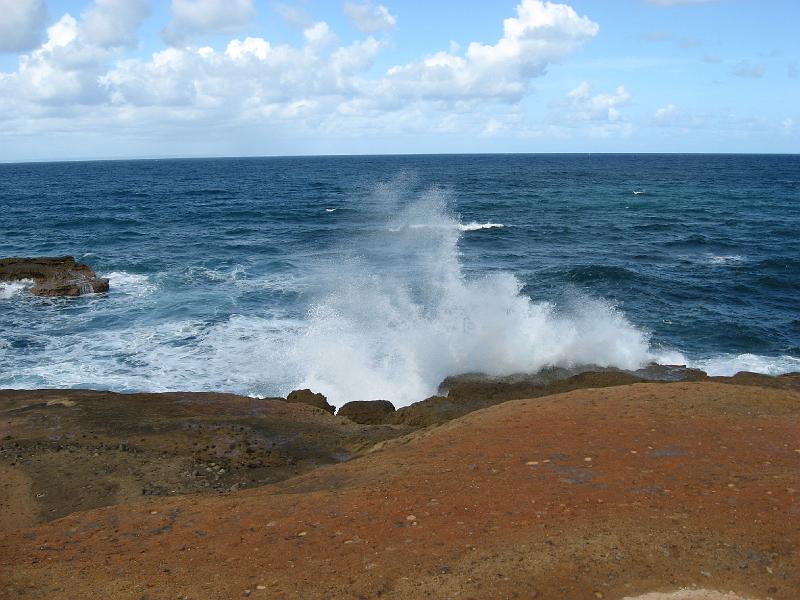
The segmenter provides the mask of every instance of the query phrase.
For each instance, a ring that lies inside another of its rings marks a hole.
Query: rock
[[[702,381],[708,378],[707,374],[700,369],[690,368],[685,365],[662,365],[655,363],[649,363],[651,364],[630,373],[649,381]]]
[[[612,369],[601,369],[573,374],[574,371],[563,369],[552,369],[531,375],[520,375],[505,377],[493,377],[477,374],[470,374],[446,378],[439,391],[448,395],[438,395],[397,410],[390,422],[416,427],[423,427],[440,424],[471,412],[511,400],[539,397],[578,389],[617,386],[643,382],[642,378],[632,374]]]
[[[313,393],[310,389],[294,390],[287,396],[286,401],[290,403],[301,403],[320,408],[332,414],[335,412],[335,407],[329,404],[325,395],[318,393]]]
[[[800,389],[800,374],[796,373],[787,373],[777,377],[753,372],[742,371],[729,378],[718,377],[712,378],[714,380],[723,381],[727,380],[731,383],[739,385],[791,389]]]
[[[352,401],[345,404],[338,410],[337,415],[346,417],[355,422],[361,424],[379,424],[388,423],[395,411],[395,407],[391,402],[384,400],[374,400],[370,401]]]
[[[105,278],[99,278],[90,266],[78,262],[71,256],[58,257],[12,258],[0,259],[0,281],[9,282],[27,280],[34,280],[34,285],[30,292],[38,296],[65,296],[72,297],[85,294],[107,292],[109,288],[109,280]]]

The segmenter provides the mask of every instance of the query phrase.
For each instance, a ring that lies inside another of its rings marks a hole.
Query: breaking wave
[[[449,209],[448,194],[438,189],[411,191],[381,186],[372,203],[372,218],[388,222],[394,236],[366,236],[317,273],[324,292],[310,309],[303,333],[290,344],[289,354],[303,378],[297,384],[324,392],[336,405],[350,400],[389,399],[403,406],[434,394],[439,383],[448,375],[476,371],[494,375],[537,371],[545,367],[590,364],[634,369],[653,359],[682,363],[683,357],[677,353],[661,356],[650,348],[649,335],[631,324],[618,308],[603,300],[577,296],[564,305],[533,301],[522,292],[522,282],[509,272],[467,278],[463,270],[458,245],[462,231],[469,231]]]
[[[459,224],[458,226],[459,230],[465,232],[482,230],[486,229],[503,228],[506,226],[504,224],[488,222],[484,223],[471,222],[467,224]]]

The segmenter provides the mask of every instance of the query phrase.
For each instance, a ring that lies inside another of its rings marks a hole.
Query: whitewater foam
[[[109,279],[110,293],[115,294],[123,294],[135,297],[142,297],[150,294],[157,290],[158,286],[146,275],[130,273],[123,271],[115,271],[102,274],[100,276]]]
[[[477,231],[487,229],[499,228],[503,228],[506,226],[504,224],[488,222],[483,223],[472,222],[467,224],[459,224],[458,227],[460,231],[464,232]]]
[[[746,371],[770,375],[777,375],[790,372],[800,372],[800,358],[787,355],[775,356],[764,356],[745,353],[743,354],[728,354],[692,361],[689,366],[700,369],[712,376],[731,376],[742,371]]]
[[[20,293],[30,288],[34,285],[34,281],[25,279],[13,282],[0,283],[0,300],[5,300],[10,299]]]
[[[719,255],[707,254],[706,259],[709,264],[718,265],[722,265],[738,263],[742,262],[744,259],[744,257],[737,255]]]

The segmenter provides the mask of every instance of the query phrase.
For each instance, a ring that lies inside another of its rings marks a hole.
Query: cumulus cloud
[[[98,0],[78,18],[66,14],[48,30],[46,43],[20,58],[18,71],[0,75],[0,117],[7,136],[13,121],[18,130],[118,131],[128,128],[140,135],[164,135],[176,131],[196,132],[217,127],[251,130],[257,126],[316,138],[416,132],[471,132],[476,135],[518,135],[524,124],[519,102],[529,90],[532,80],[597,34],[598,25],[566,5],[532,0],[521,0],[514,15],[504,21],[502,37],[493,43],[451,44],[447,50],[374,74],[374,62],[389,42],[372,34],[343,45],[326,22],[304,22],[299,44],[276,43],[259,36],[240,36],[214,47],[195,44],[202,36],[241,28],[252,18],[253,3],[234,0],[225,3],[206,0],[172,0],[173,20],[167,28],[174,44],[147,57],[124,58],[124,46],[135,43],[135,32],[147,7],[144,0]],[[586,119],[599,128],[623,124],[617,109],[630,98],[623,87],[612,94],[573,94],[566,114],[578,122]]]
[[[619,107],[629,104],[631,98],[630,94],[625,90],[624,86],[618,86],[613,94],[602,93],[593,95],[591,85],[584,80],[574,89],[568,93],[564,105],[570,109],[572,113],[577,119],[585,121],[602,121],[615,122],[620,119]]]
[[[395,16],[391,14],[387,8],[382,4],[374,5],[370,2],[353,2],[349,1],[344,4],[344,12],[359,31],[366,33],[389,32],[394,30],[397,20]]]
[[[656,124],[660,126],[670,126],[677,122],[682,116],[680,109],[674,104],[671,103],[663,107],[658,108],[655,112],[653,117]]]
[[[88,42],[103,47],[132,46],[136,44],[136,32],[140,24],[149,14],[148,0],[95,0],[94,5],[82,16],[83,22],[82,26],[85,37]]]
[[[621,84],[611,93],[595,93],[589,82],[583,81],[570,91],[561,99],[551,103],[549,117],[546,127],[547,134],[562,137],[572,137],[577,132],[586,133],[594,137],[626,136],[632,134],[633,126],[624,116],[621,109],[631,102],[632,96]]]
[[[0,52],[19,52],[29,50],[39,45],[47,23],[47,12],[45,0],[0,0]]]
[[[787,73],[788,77],[793,78],[797,78],[800,74],[800,65],[797,61],[793,61],[788,65],[787,69]]]
[[[381,90],[387,96],[438,99],[489,99],[516,102],[527,92],[530,80],[545,73],[548,66],[561,60],[583,43],[598,34],[599,26],[588,18],[577,14],[570,6],[535,0],[523,0],[517,7],[517,16],[504,20],[504,36],[495,44],[470,43],[464,55],[442,51],[427,57],[423,61],[397,66],[388,71]]]
[[[46,104],[94,104],[102,101],[102,93],[98,84],[98,79],[104,70],[106,62],[110,56],[107,50],[102,47],[93,45],[86,40],[80,23],[68,13],[47,29],[47,41],[39,48],[27,55],[21,55],[17,72],[8,78],[8,82],[23,99]]]
[[[255,16],[255,8],[252,0],[172,0],[171,7],[173,18],[162,32],[162,36],[168,44],[179,46],[190,42],[200,36],[218,34],[236,34],[249,24]]]
[[[219,109],[228,114],[250,119],[282,114],[296,115],[327,106],[341,97],[348,97],[358,93],[354,75],[370,67],[380,47],[380,43],[371,38],[342,47],[328,48],[333,38],[326,23],[319,22],[304,30],[305,47],[274,45],[262,38],[252,37],[231,40],[223,52],[209,48],[171,48],[155,54],[150,61],[132,60],[122,61],[101,79],[115,105],[144,107],[183,106],[195,111],[213,111]]]

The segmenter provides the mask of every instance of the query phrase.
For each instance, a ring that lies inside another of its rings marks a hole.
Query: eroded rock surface
[[[330,405],[327,401],[327,397],[320,393],[315,393],[308,389],[302,389],[300,390],[295,390],[289,393],[286,399],[286,402],[291,403],[300,403],[319,408],[333,414],[336,410],[334,406]]]
[[[57,521],[0,535],[0,597],[9,598],[85,599],[198,598],[472,598],[603,599],[641,598],[796,600],[800,584],[800,529],[797,525],[800,490],[800,393],[795,389],[704,381],[621,385],[503,403],[439,426],[382,442],[373,452],[350,461],[320,468],[275,484],[224,495],[214,494],[147,499],[141,502],[75,513]],[[320,410],[279,402],[262,404],[305,410],[316,419],[337,420]],[[76,408],[61,404],[49,408],[65,412]]]
[[[392,416],[395,412],[395,407],[391,402],[384,400],[373,400],[371,401],[354,401],[346,403],[340,408],[336,414],[340,416],[346,417],[357,423],[366,424],[376,424],[387,423],[391,421]]]
[[[73,512],[106,505],[134,502],[147,497],[229,491],[281,481],[323,465],[329,465],[349,459],[379,442],[411,431],[409,427],[360,425],[305,405],[216,393],[124,394],[82,390],[52,390],[24,391],[0,390],[0,513],[20,515],[0,520],[0,530],[18,527],[21,519],[28,525],[51,520]]]
[[[99,278],[90,266],[76,261],[72,256],[56,257],[12,258],[0,259],[0,281],[9,282],[30,280],[34,282],[31,293],[38,296],[67,296],[72,297],[85,294],[107,292],[109,288],[109,280],[105,278]]]

